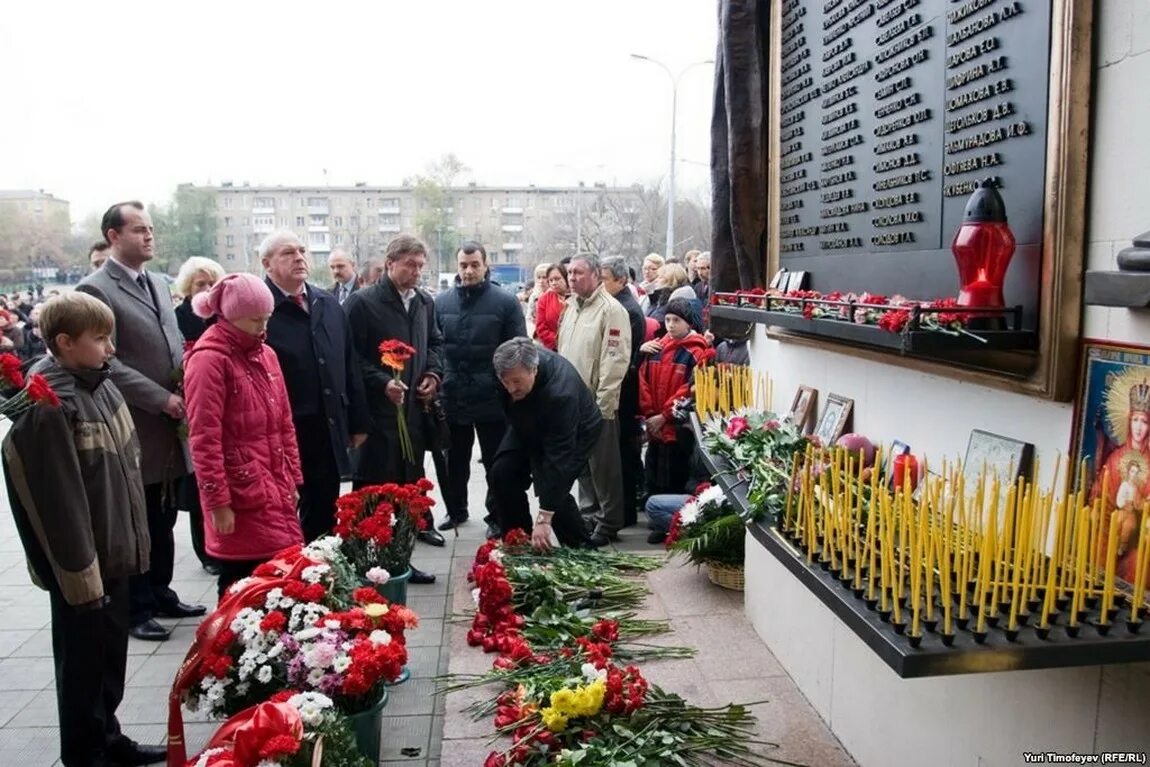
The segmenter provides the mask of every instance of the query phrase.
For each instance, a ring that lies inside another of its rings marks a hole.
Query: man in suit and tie
[[[339,494],[341,477],[351,475],[348,448],[359,448],[369,431],[370,419],[361,375],[353,353],[347,316],[333,295],[307,282],[312,265],[306,248],[294,233],[283,231],[271,234],[260,244],[259,251],[267,282],[276,303],[267,328],[267,343],[276,353],[284,375],[299,446],[304,483],[300,491],[300,517],[304,535],[308,542],[331,533],[334,524],[335,504]]]
[[[204,615],[205,606],[185,604],[170,587],[175,559],[173,528],[177,518],[178,482],[191,471],[186,445],[178,430],[185,416],[184,401],[178,390],[182,368],[183,342],[167,287],[144,268],[154,257],[154,232],[152,222],[142,203],[133,201],[115,204],[104,214],[100,229],[109,245],[107,263],[80,282],[76,289],[91,294],[109,306],[115,317],[115,356],[110,360],[111,376],[129,406],[141,444],[141,469],[145,492],[151,547],[149,572],[130,578],[131,637],[160,642],[170,637],[170,631],[154,620],[156,616],[180,618]]]
[[[337,298],[338,303],[342,306],[350,295],[357,289],[358,276],[356,270],[355,264],[345,251],[338,248],[332,251],[328,259],[328,265],[333,278],[333,285],[330,292]]]

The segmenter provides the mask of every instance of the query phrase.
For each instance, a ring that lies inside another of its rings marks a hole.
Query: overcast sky
[[[6,3],[0,37],[4,106],[0,122],[0,189],[39,188],[70,201],[75,222],[124,197],[163,202],[180,182],[278,184],[396,184],[445,152],[455,152],[472,170],[469,179],[481,184],[645,183],[664,180],[669,166],[671,81],[658,66],[628,58],[632,51],[662,60],[676,72],[692,62],[714,58],[716,36],[716,0],[400,0],[297,2],[66,2]],[[701,195],[706,187],[713,66],[694,67],[680,81],[678,115],[678,185],[682,194]]]

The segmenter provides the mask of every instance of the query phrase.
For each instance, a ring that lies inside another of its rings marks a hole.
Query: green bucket
[[[397,576],[393,576],[384,584],[375,586],[376,590],[386,599],[391,603],[403,605],[406,605],[407,589],[408,582],[411,576],[411,571],[409,567],[405,572]]]
[[[388,702],[388,691],[384,689],[378,702],[370,708],[361,712],[348,715],[347,719],[354,734],[358,750],[374,764],[380,762],[381,748],[382,713]]]

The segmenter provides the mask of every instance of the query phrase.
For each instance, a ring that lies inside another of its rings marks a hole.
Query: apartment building
[[[62,227],[66,232],[70,227],[70,206],[68,201],[56,198],[43,190],[0,190],[0,207],[16,211],[25,216],[31,217],[53,225]]]
[[[570,187],[490,187],[473,184],[445,189],[439,204],[432,204],[412,186],[370,186],[366,185],[307,187],[238,185],[227,183],[208,188],[214,192],[217,223],[216,258],[229,269],[258,268],[258,243],[269,233],[283,228],[297,233],[319,261],[337,247],[360,259],[380,254],[390,237],[402,231],[424,235],[434,260],[441,253],[439,268],[449,267],[454,254],[445,252],[461,239],[475,239],[486,245],[491,263],[527,265],[576,252],[576,241],[593,250],[619,252],[618,242],[635,238],[635,248],[640,248],[644,194],[642,186],[617,187],[600,184]]]

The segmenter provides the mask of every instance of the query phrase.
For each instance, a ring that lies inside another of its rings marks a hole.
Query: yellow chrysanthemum
[[[571,714],[575,699],[575,693],[570,689],[564,688],[551,693],[550,700],[551,707],[565,714]]]
[[[568,717],[551,707],[547,707],[540,711],[541,718],[545,726],[552,732],[559,733],[566,729],[568,721]]]

